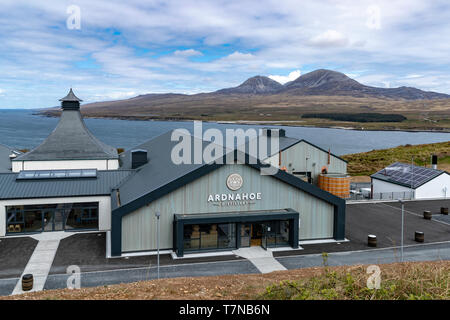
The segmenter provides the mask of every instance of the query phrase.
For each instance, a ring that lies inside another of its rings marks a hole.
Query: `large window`
[[[20,206],[6,206],[6,217],[7,233],[41,232],[44,231],[56,231],[82,229],[98,229],[98,202],[90,203],[75,203],[55,204]]]
[[[221,249],[228,249],[236,248],[236,225],[233,223],[226,223],[224,224],[207,224],[185,225],[184,228],[184,250],[189,251]]]

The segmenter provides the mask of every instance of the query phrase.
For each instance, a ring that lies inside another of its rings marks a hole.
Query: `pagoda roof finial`
[[[82,100],[77,97],[73,92],[72,88],[71,87],[69,92],[64,98],[60,99],[63,111],[64,110],[79,110],[80,108],[80,103]]]
[[[72,88],[70,88],[70,90],[68,94],[63,98],[62,98],[58,100],[63,102],[66,101],[72,101],[70,102],[76,101],[80,102],[84,100],[79,99],[73,92]]]

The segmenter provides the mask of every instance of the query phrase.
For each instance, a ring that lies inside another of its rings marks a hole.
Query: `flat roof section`
[[[280,210],[274,210],[252,211],[232,212],[216,213],[194,214],[174,214],[174,221],[182,221],[185,223],[196,223],[200,220],[202,223],[226,221],[228,222],[251,221],[275,220],[288,219],[292,219],[299,216],[299,213],[291,209],[284,209]]]

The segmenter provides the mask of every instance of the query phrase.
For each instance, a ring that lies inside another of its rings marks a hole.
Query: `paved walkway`
[[[59,245],[60,240],[72,235],[74,233],[66,232],[43,232],[43,233],[32,236],[31,237],[39,241],[28,262],[12,293],[12,295],[23,293],[22,288],[22,276],[25,274],[33,274],[33,288],[30,292],[43,290],[49,272]]]
[[[271,272],[276,271],[286,270],[286,268],[276,260],[273,256],[272,252],[269,250],[265,250],[261,247],[257,246],[246,248],[241,248],[237,250],[233,251],[234,254],[247,259],[262,273],[267,273]]]

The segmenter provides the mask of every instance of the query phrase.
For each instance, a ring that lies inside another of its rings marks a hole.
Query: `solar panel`
[[[68,170],[33,170],[21,171],[18,175],[16,179],[19,180],[34,179],[54,179],[77,178],[97,178],[97,169],[70,169]]]
[[[379,171],[376,175],[380,176],[384,176],[385,179],[389,181],[394,182],[413,187],[413,188],[417,187],[439,175],[441,171],[428,168],[420,167],[402,163],[395,163]]]

